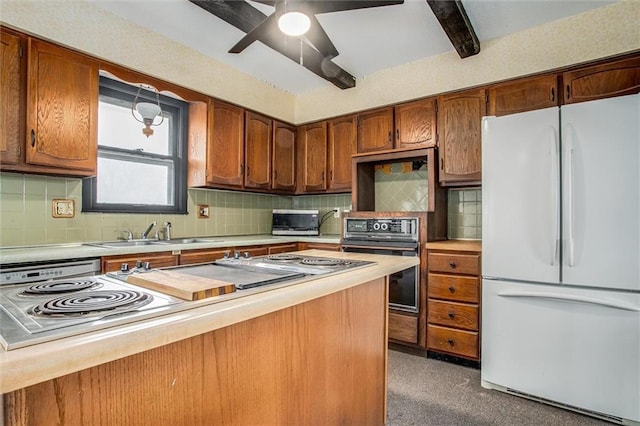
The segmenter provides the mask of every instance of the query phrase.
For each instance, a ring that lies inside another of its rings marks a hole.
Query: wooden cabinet
[[[222,259],[226,254],[231,252],[229,248],[214,248],[212,249],[201,249],[181,251],[179,255],[179,265],[185,265],[201,263],[205,263],[214,262],[215,260]]]
[[[323,191],[327,189],[326,171],[327,157],[327,125],[326,121],[314,123],[305,125],[298,128],[298,173],[299,177],[298,182],[298,192],[312,192]]]
[[[640,92],[640,56],[617,61],[568,71],[563,73],[564,94],[564,103],[566,104],[631,94]]]
[[[434,351],[479,361],[480,355],[480,253],[476,251],[470,251],[430,249],[427,256],[428,275],[427,286],[428,305],[427,310],[427,349]]]
[[[268,246],[268,253],[269,255],[274,254],[290,252],[299,250],[298,249],[298,243],[288,243],[284,244],[276,244]]]
[[[246,253],[251,257],[259,256],[263,256],[269,254],[269,246],[242,246],[240,247],[235,247],[232,249],[232,253],[238,252],[243,257]]]
[[[351,157],[357,152],[356,148],[357,130],[357,115],[351,115],[331,120],[328,123],[328,167],[329,173],[328,190],[351,190],[352,176],[352,166]]]
[[[439,97],[437,117],[438,123],[438,138],[440,169],[439,180],[442,185],[460,185],[479,184],[481,180],[481,119],[486,113],[486,98],[484,89],[477,89]]]
[[[272,144],[272,120],[268,117],[263,116],[246,110],[245,121],[245,175],[244,184],[245,188],[256,188],[267,189],[271,188],[271,166]]]
[[[303,242],[299,242],[299,250],[308,250],[315,249],[319,250],[336,251],[341,251],[341,247],[340,244],[328,243],[323,243]]]
[[[0,162],[2,166],[9,164],[16,165],[20,159],[21,147],[24,143],[23,138],[24,94],[24,78],[25,62],[23,58],[23,47],[24,39],[17,35],[1,29],[0,34],[1,38],[0,108],[2,112],[0,131]]]
[[[357,117],[358,122],[357,135],[357,153],[385,150],[393,149],[393,140],[394,122],[393,107],[387,107],[359,113]]]
[[[492,86],[488,89],[488,115],[493,116],[500,116],[533,110],[557,106],[559,105],[558,98],[558,76],[555,74],[520,79],[499,84]]]
[[[174,255],[170,252],[162,252],[158,253],[148,253],[108,256],[102,257],[101,266],[102,264],[102,273],[111,272],[120,270],[122,264],[127,263],[131,269],[134,267],[137,261],[146,262],[150,262],[150,268],[159,268],[179,265],[178,264],[179,259],[177,255]]]
[[[394,108],[395,118],[395,137],[394,148],[399,149],[427,148],[436,146],[436,102],[435,98],[430,98],[399,105]]]
[[[400,314],[393,312],[389,312],[388,317],[388,338],[395,341],[408,343],[415,346],[418,342],[418,318],[416,315]]]
[[[294,192],[296,188],[296,130],[294,127],[277,121],[273,121],[273,156],[272,163],[273,167],[271,188],[280,191]]]
[[[244,109],[220,101],[214,100],[209,112],[209,135],[207,147],[207,183],[227,187],[242,188],[244,180]]]
[[[62,169],[78,170],[80,175],[95,176],[97,160],[97,118],[99,83],[97,62],[87,57],[57,46],[34,39],[29,39],[27,102],[26,128],[27,136],[26,163]]]

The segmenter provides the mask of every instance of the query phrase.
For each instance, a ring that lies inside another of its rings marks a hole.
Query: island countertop
[[[299,253],[307,255],[374,261],[373,265],[355,270],[320,278],[314,277],[288,285],[275,287],[271,290],[254,293],[217,303],[205,304],[194,304],[194,308],[145,320],[8,351],[0,351],[0,394],[8,392],[155,348],[238,323],[341,291],[419,264],[416,257],[383,256],[366,254],[329,252],[320,250],[307,250]]]

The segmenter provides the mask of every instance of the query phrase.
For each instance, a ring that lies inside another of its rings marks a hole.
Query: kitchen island
[[[291,285],[142,321],[0,353],[0,387],[4,400],[4,420],[7,425],[71,424],[252,424],[384,424],[386,415],[387,292],[387,275],[418,264],[417,259],[308,250],[302,254],[374,261],[375,265],[335,275],[307,280]]]

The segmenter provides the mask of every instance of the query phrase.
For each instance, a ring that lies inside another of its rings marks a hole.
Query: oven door
[[[419,266],[415,266],[398,272],[389,276],[389,307],[394,309],[416,313],[419,311]],[[362,253],[366,253],[378,255],[405,256],[419,257],[419,246],[416,244],[402,244],[406,247],[387,247],[386,242],[380,247],[371,245],[371,242],[367,241],[365,245],[360,245],[356,243],[350,243],[343,240],[342,247],[344,252]]]

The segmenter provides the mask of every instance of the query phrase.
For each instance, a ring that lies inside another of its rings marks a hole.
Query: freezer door
[[[481,377],[484,388],[502,387],[579,408],[640,422],[640,302],[640,295],[631,293],[565,288],[559,286],[526,284],[483,280],[482,333],[482,362]]]
[[[558,282],[560,278],[559,251],[560,186],[559,155],[559,111],[557,107],[501,117],[483,117],[482,129],[482,272],[484,276],[539,282]]]
[[[640,290],[640,95],[627,96],[568,105],[561,108],[563,156],[563,262],[562,283],[598,287]]]

